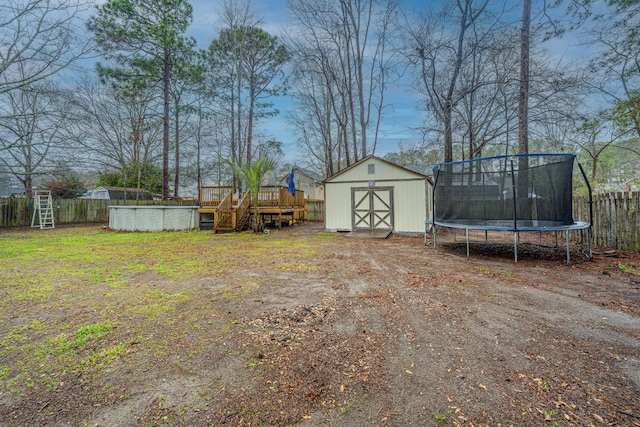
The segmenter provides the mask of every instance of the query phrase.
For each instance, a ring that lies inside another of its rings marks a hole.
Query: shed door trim
[[[351,187],[352,217],[352,230],[392,230],[394,226],[393,193],[394,187]]]

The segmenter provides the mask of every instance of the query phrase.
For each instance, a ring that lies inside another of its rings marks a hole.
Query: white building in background
[[[317,174],[311,171],[297,167],[294,167],[294,178],[295,188],[305,192],[305,199],[320,200],[324,200],[324,185],[321,177]],[[288,173],[278,181],[278,185],[287,186],[287,178],[289,174]]]

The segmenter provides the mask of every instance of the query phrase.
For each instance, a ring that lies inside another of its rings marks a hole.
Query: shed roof
[[[422,173],[416,171],[399,165],[390,161],[384,159],[373,155],[369,155],[359,161],[328,178],[323,182],[328,183],[334,181],[339,177],[363,165],[372,160],[375,160],[386,164],[398,169],[398,172],[411,174],[415,176],[426,180],[432,184],[433,182],[431,177]]]

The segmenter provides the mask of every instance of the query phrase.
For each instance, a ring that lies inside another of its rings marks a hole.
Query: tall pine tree
[[[97,7],[97,14],[88,21],[88,29],[94,33],[98,45],[104,57],[111,62],[109,66],[98,64],[98,71],[102,79],[111,83],[121,91],[131,93],[140,88],[157,87],[162,94],[163,104],[163,160],[162,197],[166,200],[169,196],[169,146],[170,86],[172,75],[172,69],[181,52],[192,49],[196,42],[183,36],[192,19],[192,6],[184,0],[109,0],[104,4]]]

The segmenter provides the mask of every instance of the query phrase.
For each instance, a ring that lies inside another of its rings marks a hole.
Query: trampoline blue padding
[[[506,231],[515,232],[519,231],[526,232],[541,232],[564,231],[587,229],[591,226],[588,222],[580,221],[576,221],[571,224],[554,223],[553,221],[540,221],[536,220],[526,221],[519,221],[517,227],[514,227],[513,221],[474,221],[470,220],[466,222],[460,221],[450,222],[436,221],[435,224],[430,221],[427,222],[432,225],[449,228],[478,230],[495,231]]]

